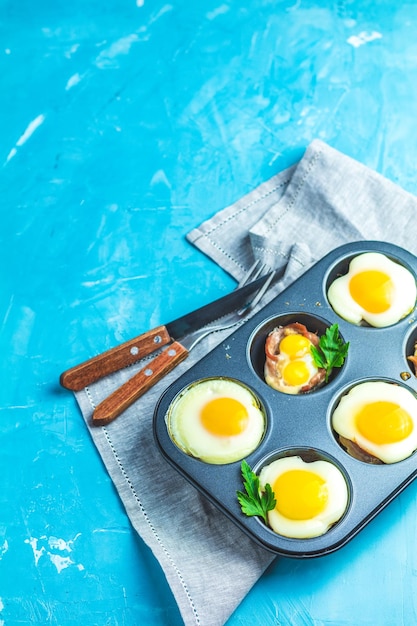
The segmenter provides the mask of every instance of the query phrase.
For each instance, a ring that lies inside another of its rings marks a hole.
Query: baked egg
[[[394,324],[411,312],[416,303],[417,291],[415,279],[408,269],[381,253],[375,252],[367,252],[354,257],[350,263],[348,273],[336,279],[330,286],[328,290],[328,299],[335,312],[346,320],[354,324],[359,324],[363,321],[374,327],[386,327]]]
[[[332,427],[340,437],[340,442],[352,456],[371,463],[379,460],[386,464],[398,462],[407,458],[417,449],[417,397],[410,391],[403,386],[383,381],[368,381],[356,385],[342,397],[332,416]]]
[[[257,448],[264,434],[266,422],[265,414],[257,397],[245,386],[234,380],[223,378],[208,378],[196,382],[190,385],[175,398],[168,412],[167,423],[170,435],[175,444],[187,454],[210,464],[224,464],[240,460]]]
[[[277,459],[262,469],[259,476],[261,490],[265,489],[265,485],[269,483],[275,496],[276,502],[275,508],[268,512],[268,522],[273,531],[281,535],[292,538],[303,539],[315,537],[322,535],[343,516],[348,504],[348,488],[343,475],[337,467],[328,461],[321,460],[306,462],[299,456],[291,456]]]
[[[318,347],[319,338],[315,333],[309,332],[303,324],[297,322],[288,325],[275,328],[268,336],[265,343],[265,351],[266,359],[264,369],[264,377],[268,385],[277,390],[289,394],[297,394],[309,391],[323,382],[325,378],[325,370],[316,366],[311,350],[312,346]]]

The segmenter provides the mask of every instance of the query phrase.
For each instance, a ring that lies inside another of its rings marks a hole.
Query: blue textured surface
[[[0,69],[3,83],[0,104],[1,219],[0,360],[0,624],[113,625],[178,625],[182,622],[159,565],[132,529],[70,393],[58,387],[59,372],[121,341],[228,292],[234,281],[183,239],[186,232],[300,157],[308,143],[316,136],[382,173],[413,193],[417,193],[415,125],[417,96],[417,6],[413,2],[288,0],[208,1],[92,0],[21,2],[0,0]],[[346,547],[331,556],[304,562],[278,558],[231,617],[227,626],[310,625],[408,625],[417,623],[416,485],[412,485]]]

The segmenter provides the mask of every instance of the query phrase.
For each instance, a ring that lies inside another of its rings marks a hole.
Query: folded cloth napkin
[[[275,556],[258,546],[175,472],[171,471],[154,444],[152,432],[153,411],[158,398],[169,384],[225,338],[230,331],[213,335],[196,347],[185,361],[116,420],[104,428],[90,427],[92,411],[101,400],[144,365],[142,361],[75,394],[92,437],[123,502],[133,526],[152,550],[162,567],[186,625],[218,626],[223,624]],[[311,144],[298,164],[276,175],[234,204],[226,208],[188,234],[187,239],[238,280],[257,257],[280,270],[281,277],[269,295],[269,299],[276,295],[317,260],[334,247],[353,240],[378,239],[401,245],[417,255],[417,239],[413,236],[417,211],[417,199],[380,175],[316,139]]]

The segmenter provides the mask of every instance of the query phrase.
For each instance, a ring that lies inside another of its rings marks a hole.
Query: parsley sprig
[[[349,342],[345,343],[344,342],[339,333],[338,324],[334,324],[326,329],[325,334],[320,337],[318,348],[312,345],[311,350],[315,363],[319,367],[324,368],[326,372],[326,376],[325,381],[328,382],[329,377],[332,372],[333,368],[342,366],[347,354],[349,347]]]
[[[267,524],[267,512],[271,510],[275,507],[276,503],[275,497],[270,485],[267,483],[263,492],[261,492],[260,487],[259,478],[251,469],[247,462],[244,459],[241,464],[241,472],[246,493],[237,490],[237,497],[241,506],[242,512],[248,516],[260,516]]]

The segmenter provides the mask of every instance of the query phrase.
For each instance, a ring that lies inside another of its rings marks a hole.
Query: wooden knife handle
[[[134,338],[123,343],[63,372],[60,377],[60,384],[64,387],[74,391],[78,391],[99,379],[133,363],[163,346],[168,344],[171,340],[168,332],[165,326],[159,326]]]
[[[93,414],[93,424],[101,426],[107,424],[113,420],[131,405],[151,387],[156,383],[188,356],[188,350],[182,346],[179,342],[174,342],[163,351],[141,370],[120,387],[111,394],[97,406]]]

